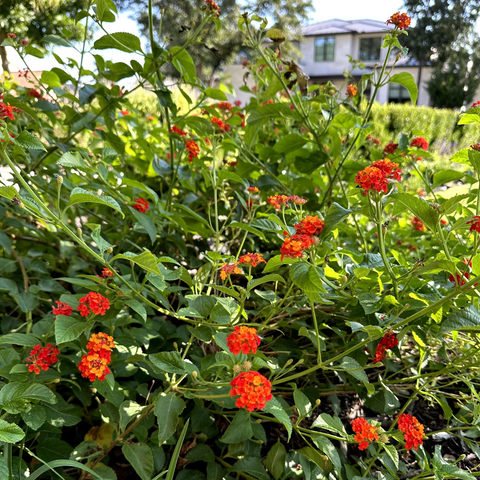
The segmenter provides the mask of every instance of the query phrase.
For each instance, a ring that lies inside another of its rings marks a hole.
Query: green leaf
[[[30,480],[36,480],[41,477],[44,473],[49,472],[56,468],[61,468],[68,467],[76,469],[84,470],[91,474],[96,480],[107,480],[107,478],[101,476],[93,470],[79,462],[74,461],[72,460],[62,459],[52,461],[40,467],[33,472],[28,478]]]
[[[187,373],[186,370],[185,363],[178,352],[173,351],[171,352],[162,352],[155,354],[149,355],[149,359],[156,367],[162,371],[175,374],[183,374]]]
[[[239,222],[233,222],[227,227],[232,228],[239,228],[243,230],[247,231],[256,235],[264,240],[266,240],[266,238],[264,234],[259,230],[253,227],[249,224],[247,224]]]
[[[335,447],[329,439],[323,436],[318,436],[316,435],[311,437],[316,446],[323,452],[327,455],[330,460],[335,467],[339,475],[339,480],[341,480],[341,476],[340,473],[342,469],[342,462],[338,453]]]
[[[208,97],[216,100],[223,101],[228,101],[227,95],[221,90],[214,88],[207,88],[204,93]]]
[[[68,206],[72,206],[77,204],[86,203],[94,203],[103,205],[108,206],[114,209],[119,212],[124,219],[124,215],[119,205],[116,200],[109,196],[104,195],[100,196],[92,193],[79,187],[77,187],[72,190]]]
[[[418,94],[418,89],[414,78],[412,74],[407,72],[401,72],[390,77],[388,84],[389,83],[396,83],[401,85],[405,87],[408,91],[413,105],[415,105],[417,100]]]
[[[473,305],[469,305],[463,309],[455,311],[447,315],[443,320],[440,326],[440,335],[454,331],[459,331],[480,332],[480,313]]]
[[[251,424],[251,419],[249,413],[244,409],[238,409],[231,423],[220,440],[221,442],[229,444],[233,444],[241,442],[252,438],[253,434],[253,430]]]
[[[66,152],[61,156],[57,162],[58,165],[65,167],[77,168],[82,169],[90,169],[90,168],[85,161],[78,152]]]
[[[34,336],[30,334],[14,333],[3,335],[0,336],[0,345],[9,344],[16,345],[33,347],[40,343],[38,339]]]
[[[176,467],[180,453],[189,425],[190,419],[187,420],[178,439],[173,453],[169,465],[167,475],[165,480],[172,480],[176,472]],[[158,480],[163,477],[163,473],[161,473],[152,480]]]
[[[91,324],[83,321],[79,321],[70,316],[58,315],[57,314],[55,324],[55,339],[57,344],[61,344],[75,340],[84,332],[88,329],[91,328]]]
[[[456,163],[467,164],[469,161],[469,155],[468,153],[470,149],[469,148],[465,148],[455,153],[450,159],[450,161]]]
[[[40,405],[32,405],[29,411],[22,413],[22,418],[28,426],[30,428],[36,431],[45,423],[46,419],[46,413],[44,408]]]
[[[129,306],[133,310],[141,316],[144,321],[146,321],[147,317],[147,313],[145,307],[138,300],[134,299],[130,299],[125,301],[125,304]]]
[[[385,443],[384,448],[387,454],[391,459],[395,465],[395,466],[398,470],[399,467],[399,455],[397,450],[394,445],[386,444]]]
[[[170,438],[175,432],[177,424],[178,424],[179,416],[183,411],[186,405],[184,401],[172,392],[165,394],[161,394],[157,399],[155,403],[155,412],[158,422],[158,440],[160,445]]]
[[[148,214],[139,212],[131,207],[128,209],[138,222],[145,230],[149,236],[152,245],[154,244],[157,238],[157,230],[154,222],[152,218]]]
[[[119,254],[112,258],[112,261],[119,259],[124,259],[133,262],[148,272],[153,273],[157,275],[161,275],[158,265],[157,261],[157,257],[148,251],[144,251],[144,252],[138,255],[131,252],[127,252],[124,254]]]
[[[324,222],[324,227],[319,237],[324,238],[340,223],[344,221],[352,212],[352,210],[343,208],[342,206],[334,202],[328,210],[327,215]]]
[[[263,462],[272,476],[277,480],[282,476],[285,467],[286,455],[286,450],[283,444],[278,441],[269,451],[264,461]]]
[[[39,302],[38,297],[29,292],[30,291],[26,291],[16,294],[12,294],[13,297],[17,302],[22,312],[26,313],[34,310],[38,306]]]
[[[390,196],[391,201],[402,210],[406,207],[426,225],[434,231],[436,230],[438,219],[438,213],[425,201],[408,193],[398,193]]]
[[[340,365],[342,369],[347,371],[351,375],[358,380],[364,383],[369,383],[368,378],[362,366],[354,359],[347,356],[342,359],[342,361]]]
[[[295,388],[294,393],[294,399],[295,405],[301,418],[307,417],[312,409],[312,405],[309,398],[300,390],[297,388]]]
[[[331,431],[347,438],[347,434],[343,425],[342,421],[337,417],[333,417],[329,414],[325,413],[321,413],[315,420],[312,425],[312,428],[319,428]]]
[[[172,57],[172,63],[184,79],[188,82],[195,83],[197,79],[196,73],[196,69],[193,60],[186,50],[179,46],[174,46],[168,51]]]
[[[260,480],[270,480],[269,476],[265,470],[260,459],[256,457],[246,457],[239,460],[231,467],[230,472],[243,472],[248,474]]]
[[[285,426],[287,430],[288,434],[288,439],[289,441],[292,433],[292,425],[289,416],[282,407],[280,402],[274,397],[266,404],[264,411],[271,414]]]
[[[454,181],[459,180],[464,177],[465,173],[456,170],[448,169],[444,169],[446,170],[441,170],[435,173],[433,177],[433,188]]]
[[[44,385],[42,384],[25,384],[18,382],[12,382],[5,385],[0,391],[0,404],[3,409],[12,414],[16,414],[21,412],[27,410],[27,403],[31,401],[42,401],[53,405],[57,400],[53,392]]]
[[[293,264],[290,269],[290,278],[294,284],[303,290],[308,295],[320,293],[327,293],[322,282],[318,267],[314,267],[306,263],[302,262]]]
[[[101,235],[101,227],[100,225],[90,226],[90,223],[88,227],[92,228],[91,238],[93,239],[96,244],[102,256],[107,249],[113,247],[113,246],[104,239]]]
[[[140,444],[124,443],[122,447],[122,452],[127,460],[133,467],[136,472],[142,480],[151,480],[153,474],[154,468],[153,456],[150,447],[146,444]]]
[[[67,41],[61,37],[60,36],[51,34],[52,35],[46,35],[42,40],[43,42],[52,44],[60,46],[71,47],[72,45]]]
[[[7,443],[15,443],[19,442],[24,438],[25,434],[22,429],[13,423],[9,423],[4,420],[0,420],[0,441]]]
[[[45,84],[51,87],[61,87],[61,84],[60,79],[57,74],[51,71],[43,70],[40,79],[41,83]]]
[[[122,32],[115,32],[117,33],[108,34],[103,36],[94,42],[93,49],[116,49],[127,53],[134,52],[142,52],[140,40],[138,37],[130,33]]]
[[[328,457],[323,455],[312,447],[305,447],[297,451],[298,453],[306,457],[306,458],[314,463],[323,471],[327,470],[329,466],[328,463]]]
[[[480,172],[480,152],[476,150],[470,149],[468,151],[468,159],[470,163],[474,168],[478,175]]]
[[[358,298],[360,303],[362,306],[366,314],[370,314],[376,312],[380,307],[382,303],[382,298],[375,294],[371,293],[361,293]]]
[[[253,281],[249,281],[247,288],[247,291],[250,291],[262,284],[269,282],[280,282],[286,284],[285,279],[281,276],[277,274],[269,274],[265,276],[257,279]]]
[[[307,143],[307,139],[295,133],[291,133],[282,137],[274,146],[274,150],[280,153],[284,153],[285,155],[301,148]]]
[[[10,200],[13,200],[18,194],[17,190],[13,187],[11,186],[3,187],[4,186],[0,187],[0,197],[4,197]]]
[[[155,200],[153,201],[157,204],[159,199],[157,193],[149,187],[144,184],[141,182],[128,178],[123,178],[122,181],[122,185],[125,185],[136,188],[145,192]]]
[[[208,220],[206,220],[191,209],[185,205],[177,203],[174,207],[179,208],[206,226],[210,230],[212,229],[211,228],[207,221]]]
[[[41,150],[46,151],[45,147],[39,139],[34,135],[25,129],[19,136],[13,139],[14,143],[18,145],[23,148],[35,150]]]
[[[263,273],[268,273],[273,271],[277,269],[281,266],[284,266],[289,265],[293,263],[296,263],[300,260],[298,259],[284,258],[283,262],[281,259],[281,255],[277,255],[275,256],[270,258],[267,263],[263,271]]]

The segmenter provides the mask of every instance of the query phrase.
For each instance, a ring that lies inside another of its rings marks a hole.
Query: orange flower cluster
[[[416,137],[411,141],[410,146],[414,147],[421,148],[425,151],[427,151],[428,147],[428,142],[422,137]]]
[[[366,139],[369,140],[370,143],[375,144],[378,146],[380,146],[380,140],[377,138],[370,135],[367,135]]]
[[[212,125],[216,126],[220,132],[221,132],[225,131],[226,132],[230,131],[230,125],[221,119],[217,117],[213,116],[211,120]]]
[[[391,24],[395,25],[398,29],[398,30],[402,30],[407,29],[410,25],[411,21],[411,17],[409,17],[406,13],[402,13],[398,12],[394,14],[387,20],[386,25]]]
[[[21,110],[15,107],[10,106],[9,104],[5,104],[4,102],[0,102],[0,119],[9,118],[10,120],[14,120],[15,118],[13,114],[13,112],[22,112]]]
[[[229,274],[241,274],[244,272],[237,266],[237,262],[236,262],[232,264],[227,264],[225,263],[223,264],[220,272],[220,276],[222,280],[226,280]]]
[[[236,401],[236,406],[240,408],[245,408],[249,411],[254,411],[256,408],[261,410],[266,407],[266,403],[272,399],[271,388],[271,384],[267,378],[257,372],[251,371],[241,373],[231,381],[231,389],[230,393],[231,397],[239,395],[239,397]]]
[[[185,145],[187,150],[189,154],[188,156],[189,162],[192,162],[194,157],[195,158],[199,156],[198,155],[200,151],[200,149],[197,143],[193,140],[188,140]]]
[[[480,216],[473,216],[472,220],[465,222],[470,225],[470,231],[475,231],[480,233]]]
[[[305,250],[314,244],[314,241],[312,237],[305,235],[300,235],[296,234],[285,238],[283,245],[280,249],[281,255],[281,259],[283,262],[284,257],[291,258],[301,258]]]
[[[395,180],[400,181],[401,179],[400,175],[401,171],[398,167],[398,163],[391,162],[389,159],[384,159],[373,162],[371,166],[367,167],[363,170],[358,172],[354,182],[358,184],[358,186],[364,189],[364,196],[370,190],[387,193],[388,189],[389,180]]]
[[[51,345],[48,342],[46,347],[42,347],[39,345],[37,345],[31,350],[30,355],[26,360],[28,369],[31,372],[35,372],[36,375],[40,374],[40,370],[48,370],[50,365],[58,361],[57,355],[61,352],[56,348]]]
[[[258,193],[259,191],[260,190],[256,187],[251,187],[253,186],[249,187],[248,186],[248,191],[251,193]]]
[[[393,143],[389,143],[384,147],[383,152],[384,155],[389,154],[394,154],[397,148],[398,148],[398,144]]]
[[[398,415],[398,423],[399,429],[403,432],[405,443],[406,441],[405,447],[407,451],[411,450],[413,447],[416,451],[419,445],[423,445],[424,430],[424,426],[417,420],[417,418],[409,414],[405,414],[401,413],[403,414]]]
[[[140,197],[134,199],[136,203],[135,203],[132,208],[133,208],[141,213],[145,213],[148,209],[149,211],[149,204],[147,200]]]
[[[261,341],[260,337],[258,336],[255,328],[248,327],[244,326],[236,326],[231,334],[227,338],[227,345],[229,349],[232,354],[237,355],[241,352],[247,355],[247,354],[251,353],[255,354],[257,351],[257,347],[260,345]]]
[[[417,231],[422,231],[422,232],[426,231],[426,228],[422,221],[417,217],[413,217],[411,221],[412,227]]]
[[[356,96],[357,94],[357,87],[354,85],[348,85],[347,90],[347,94],[350,99]]]
[[[92,334],[87,344],[88,353],[82,357],[81,361],[78,366],[80,371],[82,372],[82,377],[87,378],[92,382],[97,379],[104,381],[107,374],[109,374],[110,370],[108,366],[111,360],[111,351],[115,346],[112,337],[102,332],[96,334]]]
[[[56,315],[60,315],[69,316],[72,314],[73,310],[68,304],[58,301],[54,302],[58,305],[57,307],[53,307],[53,314]]]
[[[233,108],[232,104],[229,102],[220,102],[218,103],[213,105],[213,107],[223,110],[227,112],[230,112]]]
[[[376,426],[370,425],[364,418],[360,417],[351,421],[351,425],[354,432],[356,434],[354,438],[355,441],[359,442],[358,446],[359,450],[364,450],[368,448],[369,442],[378,441],[378,435]]]
[[[121,110],[120,114],[121,113],[123,116],[129,116],[130,114],[131,113],[127,110]]]
[[[102,271],[102,277],[105,279],[109,277],[113,277],[115,275],[110,269],[106,268],[105,267]]]
[[[301,222],[295,225],[296,234],[299,235],[315,236],[321,233],[324,227],[324,222],[317,216],[306,216]]]
[[[206,0],[206,3],[212,13],[214,13],[215,18],[217,18],[220,13],[220,8],[214,0]]]
[[[96,292],[89,292],[87,295],[79,300],[80,306],[79,304],[78,310],[83,317],[87,317],[91,312],[98,315],[98,314],[103,316],[110,307],[110,303],[108,299],[104,297],[100,294]]]
[[[275,209],[280,210],[282,206],[287,207],[290,199],[290,197],[285,195],[276,195],[272,196],[267,199],[267,203],[271,204]]]
[[[29,90],[28,95],[29,96],[39,99],[42,99],[43,97],[41,93],[42,92],[37,91],[37,90],[33,88]]]
[[[393,332],[388,332],[380,341],[377,346],[375,354],[371,362],[375,363],[383,361],[386,357],[386,350],[391,349],[398,345],[398,340],[396,334]]]
[[[184,131],[180,129],[176,126],[173,126],[170,130],[169,132],[171,133],[175,133],[181,136],[187,136],[187,132]]]
[[[471,145],[470,148],[474,149],[472,150],[480,151],[480,143],[476,143],[478,144]]]
[[[250,265],[255,268],[258,264],[267,262],[264,259],[262,254],[253,253],[251,254],[246,254],[239,257],[238,262],[240,264],[245,264]]]

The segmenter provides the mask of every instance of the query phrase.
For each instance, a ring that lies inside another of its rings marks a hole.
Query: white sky
[[[311,23],[336,18],[348,20],[369,18],[375,20],[386,21],[390,15],[400,10],[403,0],[336,0],[332,1],[322,0],[314,0],[316,10],[311,16]],[[105,23],[104,26],[109,33],[125,31],[138,34],[138,28],[136,22],[130,18],[131,14],[122,12],[115,23]],[[48,70],[54,67],[60,67],[52,56],[48,55],[43,60],[29,55],[27,61],[31,70]],[[98,50],[93,53],[100,54],[107,60],[121,61],[127,63],[134,58],[138,59],[138,56],[112,50]],[[70,56],[79,62],[80,54],[69,48],[55,46],[55,53],[65,59]],[[7,48],[9,60],[13,66],[12,70],[25,68],[21,60],[12,48]],[[93,69],[95,64],[92,55],[87,55],[84,60],[84,68]],[[99,30],[95,35],[95,39],[101,37],[103,32]]]

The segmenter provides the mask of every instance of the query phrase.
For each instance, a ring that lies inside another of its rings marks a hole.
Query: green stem
[[[12,443],[6,443],[4,446],[4,456],[6,460],[8,473],[8,480],[13,480],[13,472]]]
[[[74,96],[76,97],[78,92],[78,88],[82,77],[82,72],[85,50],[85,48],[88,35],[88,31],[89,15],[87,15],[85,25],[85,30],[81,55],[78,78],[76,83]],[[86,11],[89,12],[91,7],[91,0],[89,0],[89,2]]]
[[[317,342],[317,363],[320,364],[322,363],[321,350],[321,346],[317,319],[316,317],[315,306],[313,301],[311,301],[310,304],[311,309],[312,313],[312,317],[315,329],[316,336]]]

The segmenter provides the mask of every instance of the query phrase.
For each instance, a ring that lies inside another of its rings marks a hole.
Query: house
[[[340,91],[346,92],[347,83],[343,73],[352,69],[349,57],[360,60],[366,67],[362,69],[356,67],[352,73],[353,79],[348,83],[357,83],[363,74],[373,72],[375,67],[381,67],[388,49],[382,49],[383,37],[392,27],[382,22],[368,19],[347,21],[338,19],[334,19],[316,23],[306,26],[301,30],[305,40],[298,47],[302,54],[299,63],[304,72],[309,76],[311,84],[324,84],[330,80]],[[431,78],[432,67],[422,67],[421,72],[417,64],[413,59],[406,57],[401,57],[391,72],[392,75],[401,72],[411,72],[419,88],[417,105],[429,105],[429,97],[426,87],[426,82]],[[379,103],[396,102],[408,102],[410,97],[407,90],[399,84],[390,83],[378,90],[376,99]],[[244,83],[245,70],[242,70],[240,57],[238,63],[227,67],[225,73],[231,75],[231,80],[236,90],[238,98],[245,102],[249,95],[238,90]],[[387,65],[392,67],[399,50],[394,48]],[[247,78],[248,86],[253,85],[252,80]],[[370,96],[370,91],[365,93]]]

